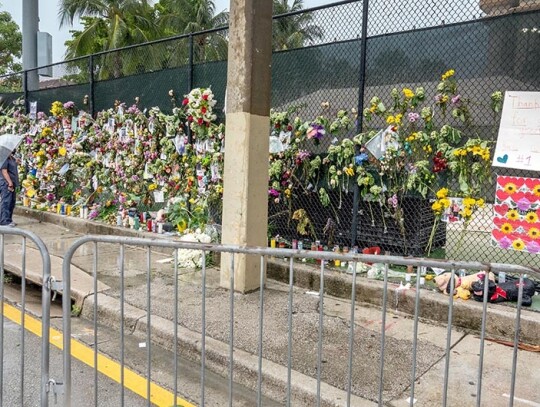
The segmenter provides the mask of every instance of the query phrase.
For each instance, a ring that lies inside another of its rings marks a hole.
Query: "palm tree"
[[[163,36],[194,33],[224,26],[228,23],[229,13],[225,11],[215,14],[215,5],[213,0],[161,0],[155,6],[158,16],[158,24]],[[225,59],[227,54],[227,41],[225,35],[221,32],[215,32],[198,35],[194,37],[194,42],[195,48],[194,53],[196,62]]]
[[[313,15],[306,13],[303,13],[275,19],[273,25],[273,49],[277,51],[304,47],[307,42],[313,42],[323,37],[323,31],[320,27],[313,23]],[[301,11],[304,7],[303,0],[293,0],[290,6],[288,0],[273,0],[273,14],[278,15]]]
[[[152,7],[147,0],[61,0],[59,10],[60,26],[72,25],[75,17],[81,18],[84,28],[80,31],[73,31],[73,38],[66,42],[67,49],[65,58],[73,58],[102,51],[106,51],[149,41],[156,38],[158,32]],[[130,57],[141,61],[128,60],[125,56],[114,53],[104,58],[99,62],[100,76],[103,77],[104,72],[108,72],[107,76],[117,77],[127,73],[124,67],[129,66],[137,66],[145,60],[149,60],[147,56],[137,57],[134,52]]]

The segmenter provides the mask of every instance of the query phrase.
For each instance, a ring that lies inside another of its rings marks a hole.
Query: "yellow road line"
[[[136,394],[146,399],[147,380],[128,368],[124,367],[124,387],[130,390]],[[116,382],[120,383],[121,365],[104,355],[98,353],[98,371]],[[151,402],[160,407],[169,407],[174,404],[174,396],[171,392],[156,384],[151,382],[150,387],[150,398]],[[75,339],[71,339],[71,355],[82,362],[93,368],[94,366],[94,350]],[[25,324],[24,328],[39,337],[42,337],[42,325],[40,321],[25,313]],[[22,311],[4,302],[3,307],[3,313],[5,317],[20,325]],[[63,333],[50,327],[50,343],[61,350],[63,349]],[[177,397],[176,406],[181,407],[194,407],[196,406],[183,399]]]

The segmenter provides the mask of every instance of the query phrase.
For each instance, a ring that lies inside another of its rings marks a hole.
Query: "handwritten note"
[[[497,143],[494,154],[493,165],[499,167],[522,169],[534,171],[540,171],[540,92],[522,92],[506,91],[505,96]]]

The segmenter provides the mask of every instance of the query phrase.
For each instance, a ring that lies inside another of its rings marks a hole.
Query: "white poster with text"
[[[506,91],[505,96],[497,142],[493,158],[493,166],[499,167],[521,169],[536,171],[540,171],[540,92],[526,92]]]

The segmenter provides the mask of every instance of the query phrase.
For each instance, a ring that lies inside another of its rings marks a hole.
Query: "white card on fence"
[[[70,167],[70,165],[69,163],[65,163],[58,172],[59,175],[62,176],[66,174]]]
[[[31,120],[35,120],[36,119],[37,111],[37,101],[33,101],[31,102],[30,103],[30,110],[29,117]]]
[[[152,174],[150,173],[148,167],[148,163],[145,163],[145,166],[143,175],[143,179],[148,180],[153,178]]]
[[[164,192],[162,191],[154,191],[154,199],[156,203],[160,203],[164,202]]]

